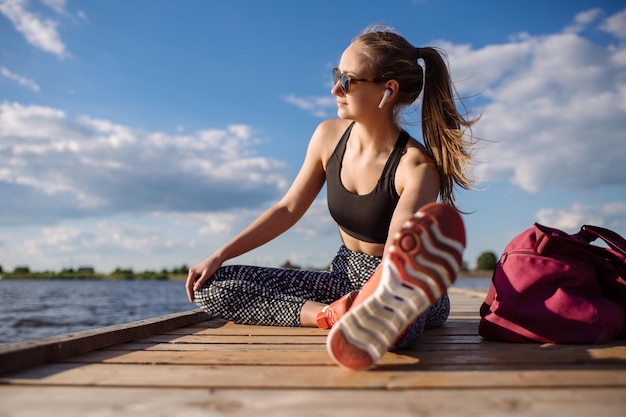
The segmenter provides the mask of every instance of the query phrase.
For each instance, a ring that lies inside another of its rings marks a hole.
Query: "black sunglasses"
[[[372,82],[376,83],[384,81],[384,78],[352,78],[347,75],[343,73],[337,68],[333,68],[332,72],[333,80],[333,84],[336,85],[339,81],[341,89],[344,94],[348,94],[350,90],[351,84],[354,82]]]

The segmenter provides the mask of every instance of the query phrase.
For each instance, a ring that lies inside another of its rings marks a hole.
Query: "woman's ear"
[[[396,80],[390,80],[387,84],[385,89],[383,93],[383,96],[380,103],[379,102],[378,108],[382,109],[389,99],[394,99],[397,94],[398,88],[399,86]]]
[[[399,83],[394,79],[387,81],[385,88],[391,90],[391,93],[390,98],[394,100],[399,90]]]

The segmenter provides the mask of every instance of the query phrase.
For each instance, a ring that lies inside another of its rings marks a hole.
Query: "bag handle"
[[[589,225],[583,225],[578,235],[589,242],[590,242],[598,238],[602,239],[609,247],[625,256],[626,256],[626,239],[613,231],[602,227]]]
[[[618,256],[598,247],[588,244],[598,237],[605,241],[612,249],[626,257],[626,240],[616,233],[607,229],[596,226],[586,225],[582,227],[580,232],[574,235],[570,235],[558,229],[552,228],[535,223],[535,229],[536,241],[534,246],[534,250],[537,254],[547,256],[553,255],[572,256],[584,256],[589,254],[590,252],[602,257],[609,257],[615,262],[623,264],[623,260],[619,260]]]

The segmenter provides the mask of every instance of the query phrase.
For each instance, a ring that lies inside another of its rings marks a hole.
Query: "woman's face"
[[[380,115],[380,112],[376,113],[378,104],[381,100],[384,88],[384,83],[380,83],[363,81],[352,81],[348,94],[343,92],[338,81],[333,87],[331,93],[336,96],[336,100],[338,108],[337,113],[340,118],[344,119],[357,120],[368,117],[372,114]],[[377,74],[372,74],[370,69],[366,65],[362,55],[357,45],[353,43],[343,53],[338,67],[339,71],[352,79],[372,79],[377,77]]]

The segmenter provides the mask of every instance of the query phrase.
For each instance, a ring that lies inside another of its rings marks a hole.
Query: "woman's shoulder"
[[[326,170],[327,163],[331,156],[335,150],[340,139],[346,130],[350,125],[352,121],[340,119],[329,119],[321,122],[317,127],[311,139],[309,146],[309,152],[319,160],[324,170]]]
[[[425,146],[414,138],[410,136],[405,148],[405,154],[403,157],[403,159],[410,161],[414,164],[430,163],[434,163],[432,156]]]
[[[334,119],[328,119],[321,122],[317,127],[315,132],[316,136],[318,134],[327,139],[332,140],[336,138],[337,141],[353,122],[350,120],[336,118]]]
[[[321,122],[317,127],[312,137],[310,146],[318,150],[321,156],[324,161],[328,159],[336,147],[340,139],[352,122],[348,120],[338,119],[329,119]]]

